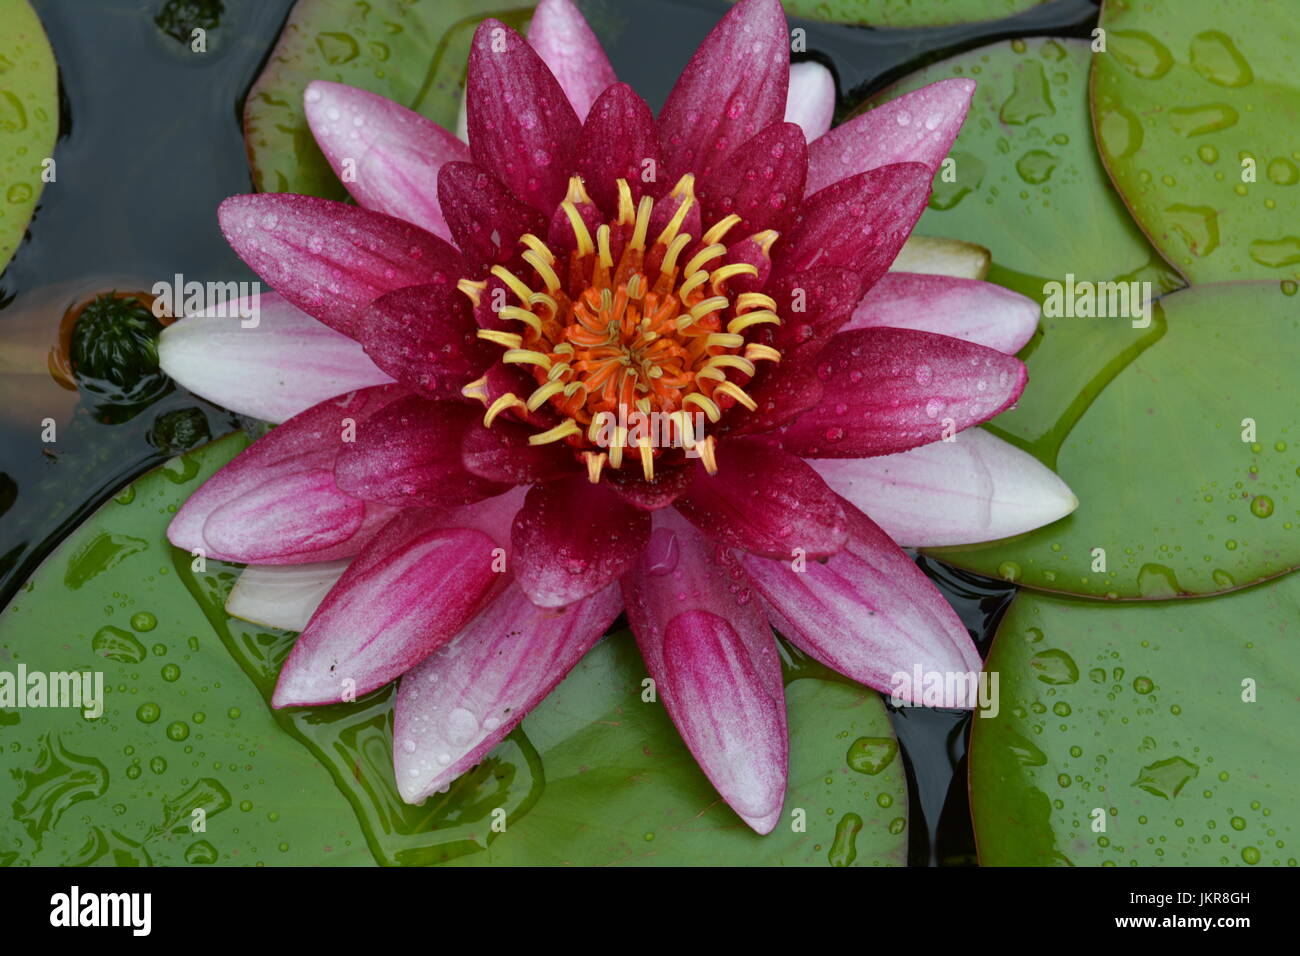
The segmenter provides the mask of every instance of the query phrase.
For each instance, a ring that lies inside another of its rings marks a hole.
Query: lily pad
[[[935,63],[907,77],[867,105],[875,105],[939,80],[962,76],[977,82],[970,113],[945,162],[936,173],[931,200],[917,227],[920,234],[953,237],[987,246],[994,260],[986,278],[1043,303],[1051,281],[1150,281],[1155,295],[1182,284],[1138,230],[1096,156],[1088,107],[1087,80],[1091,54],[1087,41],[1059,38],[1031,38],[999,42]],[[1057,449],[1091,399],[1157,335],[1153,328],[1134,328],[1128,319],[1087,319],[1045,316],[1036,335],[1020,353],[1029,369],[1029,386],[1014,409],[999,416],[992,429],[1053,466]]]
[[[313,139],[304,114],[302,96],[307,83],[318,79],[346,83],[387,97],[455,131],[470,42],[477,23],[491,15],[520,30],[530,17],[535,0],[373,0],[361,4],[352,0],[298,0],[263,71],[249,92],[245,105],[244,128],[255,188],[260,191],[293,192],[342,200],[346,194]]]
[[[1157,340],[1123,369],[1095,399],[1065,440],[1057,462],[1058,471],[1080,499],[1079,510],[1046,528],[992,545],[932,550],[945,561],[1032,587],[1117,599],[1152,599],[1209,594],[1246,586],[1300,566],[1300,427],[1295,418],[1294,359],[1300,339],[1300,321],[1294,283],[1254,282],[1197,286],[1171,294],[1159,302],[1151,324]]]
[[[811,19],[883,27],[923,27],[992,20],[1012,16],[1041,4],[1047,0],[928,0],[922,3],[915,0],[783,0],[783,5],[789,15]]]
[[[1300,811],[1300,749],[1292,731],[1300,717],[1296,696],[1300,574],[1216,599],[1113,607],[1021,591],[1001,625],[986,666],[1000,677],[1000,712],[993,718],[974,718],[971,745],[971,804],[981,863],[988,865],[1045,865],[1296,866]]]
[[[0,272],[5,268],[22,239],[33,214],[43,186],[44,160],[52,155],[58,129],[58,77],[54,55],[37,16],[27,0],[11,0],[0,7]]]
[[[1107,51],[1096,55],[1092,86],[1092,103],[1101,154],[1116,184],[1152,243],[1192,282],[1206,282],[1258,278],[1300,278],[1300,152],[1293,133],[1300,121],[1300,33],[1293,6],[1256,0],[1144,0],[1140,3],[1106,0],[1100,24],[1107,32]]]
[[[791,740],[790,788],[783,821],[770,836],[757,837],[722,803],[683,745],[660,702],[642,700],[645,669],[630,633],[621,630],[600,643],[548,699],[474,770],[420,806],[408,806],[397,795],[392,768],[392,691],[389,687],[352,704],[271,712],[267,701],[295,635],[232,619],[222,609],[240,568],[211,560],[197,569],[190,555],[166,544],[165,528],[176,508],[207,476],[247,444],[238,434],[187,454],[137,480],[86,522],[46,561],[0,618],[0,672],[103,670],[106,691],[104,715],[92,721],[73,709],[0,708],[0,744],[13,754],[11,773],[0,777],[0,804],[14,810],[0,825],[0,862],[67,862],[359,864],[647,863],[904,865],[907,845],[907,798],[903,768],[880,696],[842,679],[784,647]],[[208,812],[207,832],[190,833],[187,822],[197,806]]]

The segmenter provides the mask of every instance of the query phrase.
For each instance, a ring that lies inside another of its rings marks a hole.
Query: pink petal
[[[789,88],[784,119],[801,127],[809,144],[830,130],[836,104],[837,93],[834,76],[826,67],[815,61],[804,61],[790,65]]]
[[[821,190],[805,200],[785,241],[777,243],[775,264],[778,276],[829,266],[849,269],[857,273],[865,289],[886,273],[928,202],[931,175],[927,167],[917,163],[898,163],[857,175]]]
[[[674,506],[697,527],[732,547],[777,558],[790,558],[801,552],[811,559],[835,553],[843,544],[846,532],[844,514],[838,498],[804,461],[754,439],[724,439],[717,451],[718,472],[711,476],[698,464],[694,482]]]
[[[326,399],[358,389],[392,382],[392,378],[373,364],[356,341],[315,320],[272,292],[239,300],[235,317],[218,317],[208,314],[186,317],[164,329],[158,345],[159,361],[164,371],[190,391],[232,411],[277,424]],[[254,321],[236,316],[249,315],[257,309],[256,325],[244,326]]]
[[[783,234],[787,230],[802,199],[807,157],[807,148],[802,131],[792,123],[780,122],[766,128],[743,144],[725,165],[718,166],[699,181],[699,194],[710,224],[732,213],[741,216],[741,222],[733,227],[732,235],[741,236],[771,229]]]
[[[370,305],[358,330],[358,335],[372,363],[411,389],[429,397],[461,399],[463,387],[484,372],[499,355],[500,350],[477,338],[478,327],[471,313],[469,300],[451,284],[434,283],[402,288],[381,296]]]
[[[830,336],[849,320],[861,298],[861,285],[857,273],[849,269],[829,266],[783,276],[766,290],[778,304],[777,312],[782,320],[781,325],[764,327],[771,330],[770,338],[762,340],[781,351],[783,364],[789,357],[816,354]]]
[[[662,169],[658,135],[650,107],[626,84],[618,83],[605,90],[595,102],[584,123],[577,153],[577,169],[589,194],[609,217],[617,214],[617,179],[627,180],[635,202],[645,193],[657,198],[674,184],[667,182],[667,172]]]
[[[548,216],[564,197],[581,124],[559,83],[538,54],[516,33],[496,19],[486,19],[476,29],[469,57],[467,88],[468,129],[473,162],[493,173],[519,198]]]
[[[866,512],[896,541],[911,548],[970,544],[1010,537],[1050,524],[1075,510],[1079,500],[1056,474],[1030,455],[978,427],[961,433],[954,442],[934,442],[898,454],[862,459],[816,459],[809,462],[835,491]]]
[[[771,622],[781,634],[819,661],[850,678],[887,694],[902,685],[896,675],[907,674],[910,689],[916,667],[924,674],[976,674],[983,668],[977,650],[954,610],[925,575],[891,539],[855,508],[847,507],[852,530],[843,551],[824,562],[809,562],[796,568],[790,562],[743,555],[741,561],[768,608]],[[975,700],[952,699],[944,705],[973,707]],[[909,693],[898,696],[921,703],[920,697]]]
[[[299,637],[282,669],[271,704],[276,707],[332,703],[367,694],[405,672],[460,631],[506,584],[506,543],[500,535],[499,498],[446,512],[412,508],[399,514],[367,545],[323,601]],[[519,499],[517,495],[505,495],[512,505]]]
[[[607,483],[611,489],[628,503],[643,510],[652,511],[667,507],[685,492],[693,480],[693,468],[687,465],[670,468],[657,468],[653,479],[647,482],[640,471],[630,468],[606,470],[601,480]]]
[[[529,44],[534,48],[555,76],[580,120],[585,119],[593,103],[602,92],[617,80],[614,70],[593,31],[571,0],[541,0],[534,12],[527,34]]]
[[[1012,405],[1023,389],[1027,376],[1022,362],[994,350],[941,335],[905,329],[874,328],[842,332],[833,336],[822,352],[818,372],[826,391],[822,401],[785,428],[780,439],[784,448],[802,457],[859,458],[890,454],[933,442],[989,419]]]
[[[506,263],[519,253],[517,238],[527,233],[543,236],[546,219],[530,206],[519,201],[499,179],[473,163],[452,163],[444,167],[439,178],[440,203],[455,243],[476,275],[486,273],[493,264]]]
[[[441,280],[453,283],[465,273],[460,257],[450,245],[413,224],[379,213],[320,198],[290,194],[236,195],[223,201],[217,213],[225,238],[240,257],[289,302],[340,332],[355,336],[355,325],[366,306],[377,297],[396,288]]]
[[[340,490],[357,498],[399,507],[441,507],[472,502],[502,493],[506,487],[470,475],[462,465],[461,442],[466,429],[477,424],[480,414],[475,407],[459,402],[429,400],[420,396],[407,396],[392,403],[357,428],[355,440],[345,445],[336,458],[333,475]]]
[[[628,504],[603,484],[591,484],[583,475],[533,487],[515,519],[512,534],[515,559],[514,569],[522,591],[540,607],[561,607],[592,595],[623,574],[631,566],[649,538],[651,521],[649,514]]]
[[[394,767],[399,792],[407,803],[418,803],[479,763],[564,677],[609,628],[623,606],[621,595],[616,584],[564,610],[542,609],[530,602],[517,585],[512,584],[454,637],[401,677],[394,714]]]
[[[316,80],[308,84],[304,97],[306,117],[317,143],[348,191],[363,207],[406,220],[442,238],[451,238],[438,204],[437,183],[439,169],[447,162],[469,159],[468,148],[451,133],[426,118],[382,96],[345,84]]]
[[[264,626],[300,632],[322,601],[350,564],[350,559],[319,564],[264,566],[248,566],[241,573],[225,603],[225,610],[231,616]]]
[[[735,558],[696,532],[671,509],[655,512],[653,537],[635,569],[622,580],[628,617],[658,693],[688,748],[719,794],[758,833],[769,833],[779,820],[786,786],[788,743],[781,666],[771,631]]]
[[[335,487],[332,477],[334,459],[349,434],[384,407],[406,393],[403,388],[393,385],[366,389],[329,399],[286,421],[237,456],[192,494],[169,524],[168,538],[175,546],[220,560],[261,564],[300,564],[331,561],[355,555],[379,526],[391,518],[391,509],[358,501]]]
[[[741,0],[712,30],[699,47],[674,86],[659,117],[660,139],[672,181],[687,171],[706,176],[744,142],[784,116],[788,88],[790,39],[780,0]]]
[[[880,278],[861,301],[850,319],[839,331],[876,327],[910,328],[949,336],[989,347],[1008,354],[1015,354],[1031,339],[1038,325],[1039,307],[1033,300],[993,284],[976,280],[899,272],[890,272]]]
[[[533,446],[528,439],[537,433],[535,429],[498,418],[490,428],[482,426],[477,419],[465,429],[460,450],[464,468],[471,474],[490,481],[512,485],[554,481],[579,470],[570,448],[561,442]]]
[[[849,177],[880,167],[896,163],[921,162],[932,174],[944,159],[966,116],[976,84],[972,79],[954,78],[933,83],[859,115],[819,138],[810,148],[807,192],[811,194]]]

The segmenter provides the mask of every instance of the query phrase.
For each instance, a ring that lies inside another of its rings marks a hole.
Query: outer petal
[[[735,149],[764,128],[783,119],[789,82],[789,38],[786,22],[779,0],[741,0],[714,28],[703,41],[674,86],[659,117],[660,139],[672,181],[687,171],[702,177],[721,164]]]
[[[847,268],[857,273],[865,290],[888,270],[925,207],[930,191],[931,175],[927,167],[916,163],[900,163],[866,172],[840,182],[807,198],[800,209],[786,242],[778,243],[775,264],[778,275],[829,266]]]
[[[596,101],[584,123],[577,153],[577,168],[589,193],[608,217],[617,213],[617,179],[626,179],[636,202],[644,193],[657,197],[674,184],[665,182],[666,176],[656,175],[649,184],[642,179],[646,168],[659,169],[661,161],[657,132],[650,108],[627,84],[617,83],[605,90]],[[647,167],[647,159],[654,165]]]
[[[616,583],[564,610],[541,609],[529,601],[517,585],[511,585],[453,638],[402,677],[395,706],[394,763],[399,792],[405,801],[416,804],[474,766],[541,701],[604,634],[622,609],[622,598]]]
[[[519,497],[512,494],[449,512],[409,509],[390,522],[353,562],[311,618],[282,669],[272,701],[274,707],[330,703],[371,692],[409,669],[460,631],[507,584],[499,549],[506,547],[500,515],[503,504],[514,505]]]
[[[987,248],[961,240],[924,236],[910,235],[890,267],[891,271],[929,274],[983,280],[987,277],[991,263],[991,254]]]
[[[952,442],[935,442],[899,454],[863,459],[820,459],[808,461],[834,490],[867,513],[900,545],[915,547],[959,545],[994,540],[1028,532],[1062,518],[1077,508],[1078,499],[1055,473],[1028,454],[981,429],[969,429]]]
[[[754,439],[733,439],[722,442],[717,453],[718,472],[711,476],[699,464],[691,487],[674,504],[696,526],[730,546],[773,557],[790,559],[799,548],[808,558],[818,558],[837,552],[845,540],[846,525],[839,499],[805,462]]]
[[[977,651],[956,613],[930,581],[891,539],[856,509],[848,508],[851,532],[844,551],[824,562],[811,562],[797,571],[790,563],[745,555],[741,561],[769,609],[772,624],[789,640],[832,669],[883,692],[912,687],[916,667],[924,674],[975,674],[983,668]],[[944,702],[948,706],[974,707],[975,700],[955,699]],[[921,704],[921,698],[909,692],[898,695]],[[899,674],[907,675],[906,685],[896,678]]]
[[[559,83],[539,56],[519,35],[496,19],[486,19],[476,30],[468,61],[467,108],[470,149],[475,163],[495,174],[519,198],[548,216],[565,194],[581,124]]]
[[[807,192],[811,194],[841,180],[878,167],[901,162],[921,162],[933,173],[945,157],[965,118],[976,84],[971,79],[953,78],[928,85],[860,115],[827,133],[811,145]]]
[[[304,97],[306,117],[318,145],[349,192],[364,207],[411,222],[444,239],[451,238],[438,204],[437,183],[439,170],[446,162],[469,159],[469,151],[464,143],[432,121],[384,97],[344,84],[317,80],[308,84]]]
[[[453,283],[465,273],[460,257],[450,245],[409,222],[338,202],[293,194],[262,194],[231,196],[219,206],[218,217],[226,239],[243,260],[289,302],[338,331],[355,336],[355,325],[366,306],[375,298],[393,289],[441,280]]]
[[[786,121],[800,125],[809,144],[830,130],[836,104],[837,92],[833,74],[822,64],[812,60],[791,64],[790,69],[788,94],[784,117]]]
[[[516,574],[522,591],[540,607],[562,607],[596,593],[628,570],[649,539],[651,522],[649,513],[629,505],[602,484],[592,485],[583,475],[532,487],[511,528]]]
[[[164,371],[194,393],[235,412],[278,424],[325,399],[361,388],[391,383],[392,378],[373,364],[356,341],[322,324],[272,292],[241,299],[235,307],[241,316],[257,308],[258,324],[246,328],[242,318],[205,315],[187,317],[164,329],[159,341],[159,361]]]
[[[527,33],[528,41],[555,76],[580,120],[585,119],[593,103],[604,89],[617,81],[615,72],[590,26],[571,0],[541,0],[533,14]]]
[[[722,797],[757,833],[771,832],[780,817],[786,783],[788,743],[781,668],[771,632],[740,567],[730,555],[699,534],[670,509],[654,512],[655,532],[637,567],[622,580],[628,617],[660,697],[696,761]]]
[[[355,440],[343,446],[334,464],[334,478],[340,490],[359,499],[400,507],[444,507],[472,502],[502,493],[508,487],[470,475],[462,465],[461,442],[466,429],[476,424],[480,414],[474,406],[457,402],[429,400],[419,396],[408,396],[394,402],[357,427]]]
[[[876,328],[837,333],[823,350],[818,371],[825,387],[822,401],[784,429],[781,439],[784,448],[803,457],[857,458],[891,454],[931,442],[980,423],[1008,408],[1019,396],[1027,379],[1023,363],[1000,352],[945,336],[905,329]]]
[[[461,389],[492,364],[496,357],[493,348],[477,337],[477,326],[465,296],[449,283],[431,283],[403,288],[383,295],[370,305],[358,330],[358,336],[373,363],[408,387],[430,397],[461,399]]]
[[[764,129],[745,143],[725,166],[719,166],[699,181],[699,194],[710,224],[734,212],[741,217],[741,222],[733,227],[735,237],[772,229],[785,233],[802,198],[807,149],[802,131],[792,123],[780,122]]]
[[[839,331],[876,327],[908,328],[945,335],[993,348],[1008,354],[1015,354],[1029,341],[1038,325],[1039,307],[1033,300],[996,285],[976,280],[897,272],[891,272],[882,277],[860,302],[849,321]]]
[[[319,564],[268,566],[248,566],[241,573],[225,603],[225,611],[232,616],[261,625],[299,632],[305,628],[311,616],[350,564],[350,559]]]
[[[335,487],[332,476],[334,459],[351,429],[406,393],[396,385],[371,388],[327,400],[285,422],[237,456],[192,494],[169,525],[168,538],[174,545],[188,551],[200,549],[208,558],[258,564],[300,564],[330,561],[355,555],[377,528],[391,517],[391,509],[358,501]]]

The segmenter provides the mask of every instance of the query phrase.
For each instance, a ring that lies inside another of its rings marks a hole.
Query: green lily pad
[[[293,192],[342,200],[346,194],[313,139],[303,111],[302,96],[307,83],[318,79],[346,83],[387,97],[455,131],[471,36],[479,21],[492,15],[521,30],[529,18],[536,0],[373,0],[361,4],[352,0],[298,0],[263,71],[251,89],[245,103],[244,128],[255,188],[260,191]]]
[[[939,26],[999,19],[1015,15],[1047,1],[1045,0],[928,0],[922,3],[915,0],[783,0],[783,6],[789,15],[807,19],[884,27],[912,27]]]
[[[769,837],[757,837],[722,803],[683,745],[660,703],[642,701],[643,664],[629,632],[613,633],[479,766],[418,807],[401,802],[392,776],[392,687],[350,704],[272,712],[267,701],[295,636],[228,617],[222,609],[240,568],[211,560],[197,570],[190,555],[166,544],[165,527],[178,506],[202,481],[247,444],[238,434],[185,455],[137,480],[86,522],[46,561],[0,618],[0,672],[103,670],[106,690],[103,716],[92,721],[73,709],[0,707],[0,743],[12,757],[10,774],[0,775],[0,804],[14,811],[0,823],[0,862],[59,864],[71,862],[357,864],[651,863],[901,865],[907,861],[907,798],[903,767],[880,696],[839,677],[784,647],[791,738],[790,788],[783,822]],[[205,834],[186,829],[197,806],[209,815]]]
[[[1033,587],[1116,599],[1154,599],[1215,593],[1249,585],[1300,566],[1300,428],[1295,419],[1294,360],[1300,335],[1294,283],[1252,282],[1197,286],[1162,298],[1151,322],[1158,339],[1122,370],[1092,402],[1061,447],[1057,469],[1082,502],[1074,513],[1044,529],[987,546],[933,549],[945,561]]]
[[[1107,52],[1096,54],[1092,88],[1092,103],[1101,154],[1116,184],[1148,237],[1193,283],[1260,278],[1300,278],[1300,154],[1293,132],[1300,120],[1300,32],[1292,5],[1256,0],[1148,0],[1140,3],[1106,0],[1100,24],[1107,32]]]
[[[1300,812],[1300,750],[1292,730],[1300,716],[1295,687],[1300,678],[1295,651],[1300,610],[1300,574],[1212,600],[1113,606],[1020,592],[999,629],[986,668],[1000,676],[999,713],[973,720],[970,771],[972,812],[981,862],[986,865],[1227,865],[1296,866]]]
[[[940,80],[962,76],[977,81],[970,113],[950,152],[951,163],[937,170],[931,200],[917,227],[920,234],[953,237],[987,246],[994,260],[986,279],[1043,302],[1050,282],[1065,283],[1067,275],[1085,281],[1150,281],[1155,294],[1182,284],[1141,234],[1109,181],[1094,151],[1086,85],[1091,54],[1086,40],[1035,38],[995,43],[928,66],[881,94],[867,108]],[[1022,352],[1031,382],[1015,408],[999,417],[991,430],[1025,448],[1053,468],[1057,449],[1089,402],[1119,370],[1156,339],[1154,328],[1133,328],[1130,321],[1043,316],[1038,332]]]
[[[44,160],[52,155],[58,129],[58,77],[54,55],[37,16],[27,0],[11,0],[0,7],[0,272],[8,264],[24,235],[44,185]]]

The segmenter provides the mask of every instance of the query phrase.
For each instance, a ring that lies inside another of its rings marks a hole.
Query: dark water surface
[[[176,273],[225,280],[255,279],[227,246],[216,225],[215,208],[227,195],[251,191],[240,124],[243,99],[274,43],[293,0],[226,0],[221,25],[209,33],[209,53],[197,57],[153,23],[163,0],[34,0],[60,66],[60,132],[55,154],[59,179],[45,189],[27,238],[0,280],[0,338],[42,351],[54,343],[64,311],[102,291],[145,291]],[[106,425],[40,368],[0,380],[0,605],[4,605],[63,536],[128,481],[172,456],[156,434],[155,421],[168,413],[196,408],[213,439],[241,427],[239,418],[177,387],[126,422]],[[1001,39],[1038,35],[1087,36],[1098,15],[1092,0],[1055,0],[1014,18],[964,26],[909,30],[875,30],[804,21],[809,56],[829,66],[838,78],[840,116],[891,82],[933,60]],[[911,801],[911,862],[915,865],[975,863],[965,781],[968,714],[915,707],[892,714],[905,757]],[[728,5],[720,0],[580,0],[619,73],[657,109],[696,45]],[[920,557],[919,562],[958,611],[984,653],[1015,589]],[[41,442],[41,421],[48,416],[58,422],[59,440],[50,447]]]

